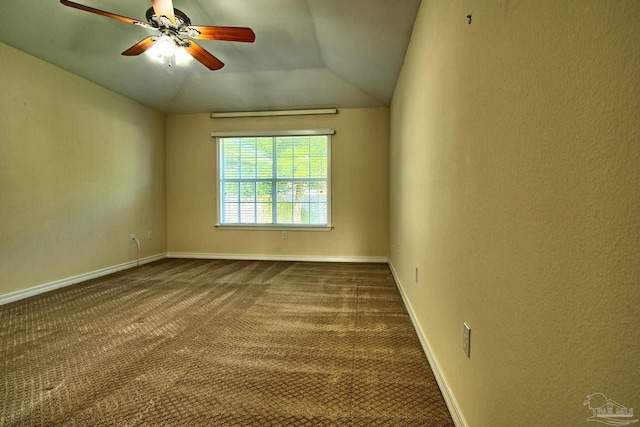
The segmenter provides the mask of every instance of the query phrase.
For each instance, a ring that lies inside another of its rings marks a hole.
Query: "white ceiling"
[[[222,70],[211,72],[195,60],[171,68],[156,62],[147,55],[132,57],[121,56],[121,52],[153,33],[148,30],[108,18],[63,6],[58,0],[4,0],[1,7],[0,41],[74,73],[107,88],[161,111],[169,113],[187,113],[316,107],[369,107],[389,105],[410,37],[420,0],[174,0],[174,7],[186,13],[193,25],[211,25],[251,27],[257,36],[254,44],[202,40],[197,42],[226,64]],[[144,21],[146,10],[151,6],[149,0],[74,0],[89,6]]]

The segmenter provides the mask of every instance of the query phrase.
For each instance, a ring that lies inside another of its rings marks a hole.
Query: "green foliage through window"
[[[317,226],[328,225],[328,175],[329,137],[325,135],[306,136],[238,137],[219,138],[220,224],[227,225],[299,225]]]

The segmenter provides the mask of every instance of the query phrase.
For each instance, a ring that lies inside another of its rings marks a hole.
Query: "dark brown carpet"
[[[6,305],[0,308],[0,426],[35,425],[107,425],[130,426],[153,425],[306,426],[335,425],[366,426],[454,426],[387,265],[379,264],[338,264],[254,261],[164,260]]]

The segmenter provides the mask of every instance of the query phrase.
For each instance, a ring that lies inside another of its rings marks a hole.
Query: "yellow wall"
[[[136,260],[135,245],[128,242],[129,233],[136,233],[142,245],[141,257],[164,253],[166,248],[164,115],[113,93],[83,79],[5,45],[0,43],[0,203],[0,296],[13,292]],[[145,239],[149,230],[154,232],[153,240]]]
[[[167,117],[167,194],[168,252],[228,255],[246,255],[308,257],[388,257],[388,182],[389,108],[372,109],[343,109],[336,115],[258,118],[211,119],[208,114],[186,115],[171,115]],[[212,131],[333,128],[337,132],[332,137],[332,221],[335,228],[331,232],[309,231],[289,231],[287,240],[282,238],[282,233],[277,231],[244,231],[216,229],[216,140],[210,136]]]
[[[468,426],[584,426],[591,413],[583,404],[587,395],[598,391],[628,407],[640,408],[640,42],[640,2],[633,0],[512,1],[508,0],[447,1],[423,0],[391,107],[390,258],[408,300]],[[472,328],[471,359],[467,359],[461,348],[463,321]],[[419,282],[414,281],[414,267],[420,267]],[[465,16],[472,13],[471,26]]]

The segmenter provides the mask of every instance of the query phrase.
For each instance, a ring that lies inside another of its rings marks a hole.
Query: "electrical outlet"
[[[283,239],[287,239],[288,238],[288,234],[287,231],[283,231],[282,236]]]
[[[131,234],[130,237],[130,242],[133,243],[135,242],[136,238],[135,234]]]
[[[469,356],[470,358],[470,335],[471,331],[469,326],[465,323],[462,324],[464,325],[463,332],[463,350],[468,358]]]
[[[152,240],[153,236],[152,231],[148,231],[147,238],[148,240]]]

